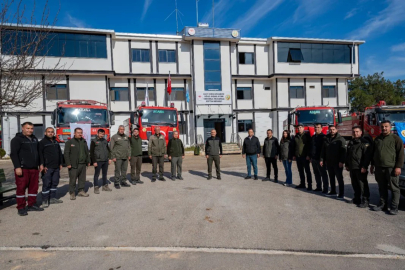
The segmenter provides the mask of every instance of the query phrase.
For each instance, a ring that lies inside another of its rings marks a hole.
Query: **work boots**
[[[89,194],[84,191],[85,190],[80,190],[78,194],[79,197],[89,197]]]
[[[55,198],[51,198],[50,200],[50,204],[58,204],[63,203],[63,201],[59,199]]]
[[[94,187],[94,193],[96,194],[100,194],[100,190],[99,189],[101,188],[97,187]]]
[[[75,200],[76,198],[76,197],[75,193],[71,193],[70,196],[70,200]]]
[[[42,200],[42,205],[41,206],[42,208],[46,208],[49,207],[49,203],[48,200],[44,200],[43,202]]]
[[[112,190],[111,187],[110,189],[108,185],[104,185],[102,188],[102,191],[112,191]]]

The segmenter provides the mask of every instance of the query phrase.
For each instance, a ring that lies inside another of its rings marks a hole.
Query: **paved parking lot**
[[[405,262],[405,201],[402,197],[398,217],[359,208],[346,202],[322,196],[317,193],[287,188],[280,183],[244,180],[246,166],[241,156],[223,156],[222,161],[222,180],[206,181],[206,162],[204,157],[189,156],[184,163],[184,181],[151,182],[150,163],[144,163],[142,175],[145,184],[94,195],[91,181],[93,168],[89,168],[87,187],[91,197],[69,201],[67,175],[63,173],[58,195],[65,203],[54,205],[39,213],[31,213],[26,217],[18,217],[14,199],[0,209],[0,269],[320,269],[403,269]],[[371,203],[375,205],[378,201],[378,189],[374,178],[369,176],[372,195]],[[352,190],[347,173],[345,173],[345,186],[347,201],[352,196]],[[12,169],[10,161],[1,161],[0,166],[5,169],[11,182]],[[258,170],[263,178],[264,162],[261,158]],[[298,184],[298,174],[294,165],[293,173],[294,183]],[[281,183],[285,178],[281,163],[279,163]],[[165,168],[168,173],[170,164],[166,163]]]

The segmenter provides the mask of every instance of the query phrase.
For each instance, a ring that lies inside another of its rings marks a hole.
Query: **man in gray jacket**
[[[110,143],[111,155],[112,159],[115,164],[115,181],[114,185],[116,189],[120,189],[120,183],[122,187],[131,187],[126,181],[127,180],[126,175],[127,170],[128,166],[128,162],[131,158],[131,150],[130,146],[129,139],[124,133],[125,129],[123,125],[119,125],[118,133],[111,137]]]

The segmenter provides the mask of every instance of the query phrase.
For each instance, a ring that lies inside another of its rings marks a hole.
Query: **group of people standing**
[[[62,164],[66,164],[69,176],[69,192],[71,200],[75,200],[76,196],[83,197],[89,197],[89,193],[85,192],[86,174],[87,168],[92,164],[94,168],[94,194],[100,194],[100,189],[107,192],[112,191],[107,182],[108,167],[113,161],[115,166],[114,188],[118,189],[131,186],[127,181],[127,172],[129,161],[131,166],[131,178],[130,183],[134,185],[143,183],[140,178],[142,163],[142,140],[139,136],[139,130],[135,127],[130,138],[126,135],[124,126],[119,126],[117,134],[111,137],[110,144],[106,139],[104,130],[99,128],[96,138],[92,140],[89,149],[86,141],[83,137],[83,130],[79,127],[74,130],[74,136],[66,142],[63,155],[61,148],[55,137],[55,131],[51,126],[46,129],[44,138],[40,141],[33,135],[34,125],[26,121],[22,126],[22,131],[11,140],[11,157],[14,167],[17,188],[16,194],[18,214],[23,217],[30,211],[42,211],[51,204],[56,204],[64,202],[56,197],[57,187],[59,183]],[[173,131],[173,137],[166,146],[165,136],[161,135],[159,127],[155,127],[155,134],[149,137],[148,154],[152,161],[152,183],[157,179],[164,181],[164,159],[168,157],[171,162],[171,177],[173,181],[177,179],[182,180],[182,159],[184,159],[184,147],[177,131]],[[36,200],[39,183],[39,172],[43,181],[42,194],[42,203],[41,207],[36,204]],[[102,175],[102,186],[99,185],[100,171]],[[28,200],[26,200],[26,192],[28,188]],[[159,164],[159,172],[156,170]]]
[[[298,133],[293,137],[288,130],[284,130],[280,142],[274,137],[271,129],[267,130],[267,136],[264,141],[262,149],[258,138],[254,136],[253,128],[248,131],[248,136],[244,140],[242,150],[242,157],[246,158],[247,172],[245,179],[252,179],[251,166],[254,170],[254,179],[258,180],[257,158],[262,154],[266,165],[266,177],[261,181],[270,181],[271,167],[274,171],[274,182],[278,183],[278,175],[277,158],[283,165],[285,170],[286,178],[284,185],[288,187],[292,184],[292,163],[295,159],[301,183],[295,187],[300,190],[305,188],[309,191],[321,192],[326,196],[337,196],[337,199],[343,200],[345,193],[343,172],[344,168],[349,172],[354,193],[352,203],[362,208],[369,207],[370,193],[367,177],[368,169],[370,165],[370,173],[374,174],[379,187],[380,203],[372,210],[379,211],[388,211],[388,190],[392,190],[392,200],[389,214],[397,215],[400,196],[399,177],[404,161],[403,141],[391,131],[392,126],[390,121],[381,121],[381,134],[374,140],[368,135],[362,134],[362,129],[358,126],[352,127],[352,138],[346,145],[346,140],[339,134],[336,126],[330,125],[326,136],[322,131],[322,124],[318,123],[314,125],[315,132],[312,138],[301,123],[297,125]],[[311,163],[316,183],[316,189],[312,187]],[[338,183],[338,191],[336,187],[336,179]]]

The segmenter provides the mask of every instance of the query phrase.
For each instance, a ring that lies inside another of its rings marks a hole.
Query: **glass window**
[[[142,113],[141,120],[142,126],[146,126],[145,127],[154,125],[169,126],[176,127],[178,122],[176,110],[171,109],[171,110],[161,108],[163,109],[141,109]]]
[[[238,120],[238,131],[241,132],[246,132],[250,129],[252,128],[252,120]]]
[[[33,133],[35,137],[39,138],[43,138],[44,133],[43,124],[34,124],[34,129]]]
[[[254,53],[248,53],[243,52],[239,53],[239,64],[254,64]]]
[[[145,99],[146,92],[146,88],[144,87],[137,87],[136,90],[137,101],[144,101]],[[149,101],[153,101],[155,100],[154,95],[154,87],[148,87],[148,93]]]
[[[129,101],[128,96],[128,88],[124,87],[112,87],[111,90],[111,100],[116,101]]]
[[[93,126],[98,126],[107,127],[109,123],[108,120],[108,109],[103,109],[83,108],[85,107],[77,108],[73,108],[63,107],[58,110],[59,111],[58,116],[58,126],[68,126],[72,123],[87,123]]]
[[[335,86],[323,86],[323,98],[334,98],[338,95],[336,95],[336,91]]]
[[[319,110],[301,110],[300,109],[299,114],[296,115],[298,123],[309,124],[319,123],[326,124],[333,124],[334,120],[334,116],[333,111],[332,109],[321,109]]]
[[[150,62],[150,58],[149,49],[132,49],[132,61],[135,62]]]
[[[174,50],[159,50],[159,62],[176,62],[176,51]]]
[[[47,85],[46,88],[46,99],[49,100],[66,100],[68,95],[67,94],[67,88],[66,84],[57,84],[53,85]]]
[[[221,67],[220,46],[219,42],[204,42],[204,73],[205,91],[221,91],[222,87],[221,86]]]
[[[183,101],[185,100],[184,89],[185,88],[172,88],[171,99],[173,101]]]
[[[2,36],[2,53],[11,55],[16,54],[34,54],[37,56],[73,57],[100,58],[107,58],[107,54],[106,35],[66,33],[59,32],[55,33],[21,31],[9,30],[5,30]],[[34,45],[38,45],[38,49],[35,52],[33,47],[28,45],[32,43],[34,39],[43,40],[37,44],[34,41]]]
[[[303,86],[290,86],[290,99],[299,99],[304,98],[304,91]]]
[[[298,49],[292,48],[289,50],[288,61],[289,62],[301,62],[303,60],[303,56],[301,50],[302,49]]]
[[[237,99],[240,100],[248,100],[252,99],[252,89],[249,87],[238,87],[237,90]]]

